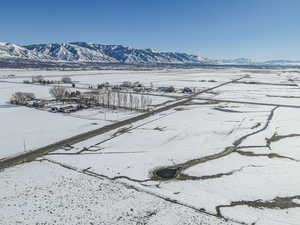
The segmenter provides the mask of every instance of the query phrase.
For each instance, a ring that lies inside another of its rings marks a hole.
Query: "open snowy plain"
[[[188,87],[203,91],[183,104],[78,143],[68,148],[50,152],[34,161],[0,171],[0,224],[156,224],[178,224],[229,225],[233,224],[266,225],[299,225],[300,217],[300,181],[298,177],[300,170],[300,84],[299,71],[292,69],[242,69],[234,68],[146,71],[56,71],[0,70],[0,120],[2,127],[0,134],[0,158],[7,158],[78,134],[142,114],[125,110],[89,109],[69,114],[56,114],[45,111],[8,104],[9,98],[16,91],[34,92],[38,97],[49,98],[49,86],[23,84],[23,80],[35,75],[59,79],[65,76],[71,77],[79,91],[97,83],[108,82],[118,85],[124,81],[140,82],[157,87],[172,85],[176,88]],[[178,97],[186,97],[179,93],[172,96],[157,93],[153,98],[154,103],[161,106],[178,101]],[[243,78],[234,82],[230,81]]]

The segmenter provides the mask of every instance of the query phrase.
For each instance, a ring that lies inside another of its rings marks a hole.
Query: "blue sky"
[[[190,53],[212,58],[224,58],[247,57],[259,60],[270,59],[300,59],[300,0],[294,0],[105,0],[22,0],[1,1],[0,26],[0,41],[22,44],[77,41],[87,41],[106,44],[123,44],[127,46],[139,48],[154,48],[163,51],[176,51]]]

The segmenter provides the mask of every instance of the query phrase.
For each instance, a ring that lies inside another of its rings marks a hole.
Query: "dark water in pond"
[[[164,169],[160,169],[155,172],[155,174],[158,178],[167,179],[171,179],[176,177],[178,170],[180,170],[180,168],[162,168]]]

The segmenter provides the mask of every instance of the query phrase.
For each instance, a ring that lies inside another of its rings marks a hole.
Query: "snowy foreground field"
[[[22,106],[16,106],[8,104],[11,94],[17,91],[35,92],[40,98],[50,98],[48,86],[23,84],[22,81],[36,75],[60,79],[65,76],[70,76],[80,90],[92,85],[103,82],[118,84],[124,81],[139,81],[147,85],[151,83],[156,87],[172,85],[176,88],[189,87],[204,91],[183,104],[73,145],[69,148],[53,151],[31,162],[19,165],[0,171],[0,224],[58,224],[63,225],[84,224],[171,224],[234,225],[238,224],[261,225],[300,225],[300,88],[299,71],[289,69],[281,70],[267,70],[227,68],[222,69],[165,70],[161,71],[51,71],[0,70],[0,120],[2,127],[0,134],[0,158],[8,158],[90,130],[140,115],[142,113],[125,110],[110,110],[99,107],[68,114],[52,113]],[[154,96],[154,103],[161,106],[178,101],[177,97],[185,97],[179,94],[172,96],[162,94]],[[240,81],[218,85],[243,77]],[[8,78],[12,74],[16,76]]]

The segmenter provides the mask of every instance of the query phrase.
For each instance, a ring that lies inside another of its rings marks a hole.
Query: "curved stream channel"
[[[189,176],[182,173],[186,169],[196,165],[199,164],[205,163],[205,162],[221,158],[230,154],[236,150],[236,146],[229,146],[231,147],[226,147],[225,150],[219,153],[207,156],[202,157],[198,159],[189,160],[189,161],[174,166],[161,168],[156,169],[153,173],[152,179],[155,180],[165,180],[176,179],[181,180],[192,179],[193,178]],[[193,177],[194,180],[196,178],[194,177]],[[201,179],[201,178],[200,176],[199,179]],[[204,179],[206,178],[202,177]]]
[[[232,173],[237,171],[237,170],[226,173],[216,174],[212,176],[207,176],[199,177],[189,176],[185,174],[183,174],[183,171],[193,166],[224,157],[238,150],[239,149],[239,145],[247,138],[260,132],[264,131],[268,126],[273,117],[275,110],[279,108],[277,107],[276,107],[271,110],[266,122],[264,126],[261,128],[253,132],[247,134],[234,141],[232,146],[227,147],[221,152],[196,159],[189,160],[183,163],[178,164],[173,166],[166,167],[162,167],[154,170],[152,176],[151,180],[162,180],[160,181],[176,179],[177,180],[202,179],[206,179],[219,177],[225,175],[231,175]]]

